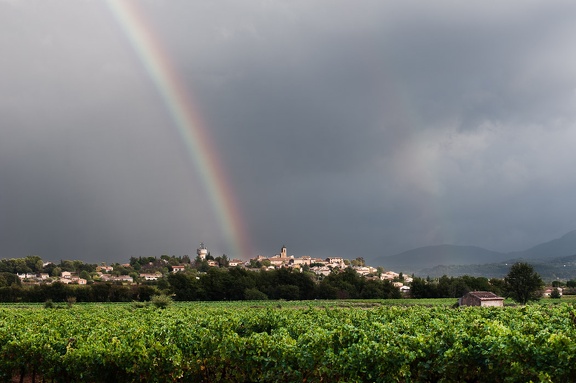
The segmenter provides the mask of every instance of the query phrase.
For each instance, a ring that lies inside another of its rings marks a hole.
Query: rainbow
[[[216,154],[218,153],[212,141],[207,128],[194,104],[192,97],[180,84],[184,83],[179,78],[161,44],[156,37],[138,8],[136,2],[117,0],[106,0],[109,9],[122,29],[162,99],[186,148],[188,156],[199,172],[205,188],[224,234],[224,238],[232,252],[229,257],[246,259],[252,256],[240,211],[231,188],[228,183],[228,177]]]

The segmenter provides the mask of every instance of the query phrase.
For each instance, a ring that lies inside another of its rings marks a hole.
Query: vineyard
[[[75,305],[70,308],[46,309],[41,306],[0,307],[0,380],[15,381],[94,382],[209,382],[218,381],[241,382],[399,382],[460,381],[479,382],[576,381],[576,308],[571,304],[545,305],[499,308],[452,308],[444,306],[385,306],[365,304],[342,307],[329,303],[297,302],[291,305],[268,304],[257,306],[246,302],[242,304],[177,304],[163,310],[126,304]]]

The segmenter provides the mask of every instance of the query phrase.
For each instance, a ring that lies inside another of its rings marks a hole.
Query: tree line
[[[544,283],[539,274],[535,272],[533,266],[527,263],[519,262],[511,266],[509,272],[504,279],[466,276],[454,277],[443,276],[436,280],[418,278],[414,278],[411,284],[411,296],[414,298],[459,298],[471,291],[490,291],[498,295],[513,298],[517,303],[525,304],[529,301],[534,301],[539,300],[542,296],[542,291]]]
[[[459,298],[471,291],[491,291],[498,295],[504,294],[504,282],[502,279],[467,276],[451,277],[445,275],[437,279],[415,277],[411,284],[411,295],[415,298]]]
[[[400,291],[391,281],[361,276],[353,268],[337,269],[327,276],[318,276],[311,272],[283,268],[265,271],[226,267],[226,255],[215,258],[223,262],[224,266],[203,268],[199,260],[193,264],[198,268],[189,268],[186,272],[170,273],[169,268],[173,265],[190,262],[190,258],[172,256],[131,258],[129,266],[115,265],[113,273],[138,275],[134,269],[141,271],[161,270],[165,277],[153,282],[144,282],[139,278],[137,284],[128,284],[105,282],[92,282],[91,276],[96,274],[97,265],[84,263],[80,261],[62,261],[58,264],[50,263],[44,264],[37,255],[18,259],[0,259],[0,302],[29,302],[60,301],[72,299],[78,302],[114,302],[147,301],[154,295],[161,294],[171,295],[175,300],[184,301],[262,300],[269,299],[301,300],[320,299],[392,299],[401,297]],[[466,276],[454,277],[445,276],[435,279],[414,277],[411,283],[410,298],[458,298],[470,291],[491,291],[498,295],[509,296],[522,303],[540,298],[543,281],[529,264],[517,263],[511,267],[510,272],[504,279]],[[22,284],[16,273],[47,273],[58,276],[61,271],[73,271],[88,280],[88,285],[69,285],[59,282],[35,284]]]
[[[340,272],[335,272],[318,281],[313,273],[306,273],[284,268],[260,272],[237,268],[210,268],[205,274],[194,271],[171,273],[155,282],[144,282],[130,285],[126,284],[104,282],[81,285],[59,283],[24,285],[16,275],[6,272],[0,272],[0,302],[44,302],[48,300],[60,302],[72,299],[77,302],[115,302],[148,301],[153,295],[167,294],[179,301],[193,301],[258,300],[273,299],[296,300],[325,299],[351,299],[358,298],[371,299],[400,298],[400,292],[390,281],[372,280],[360,275],[350,267]]]
[[[347,268],[339,272],[333,272],[318,282],[315,281],[315,275],[311,273],[305,273],[284,268],[262,272],[236,268],[227,269],[211,268],[204,274],[199,275],[194,273],[178,273],[169,275],[167,279],[173,290],[175,299],[184,301],[201,300],[249,300],[272,299],[298,300],[321,299],[351,299],[358,298],[371,299],[400,298],[400,292],[390,281],[369,279],[359,275],[353,268]]]

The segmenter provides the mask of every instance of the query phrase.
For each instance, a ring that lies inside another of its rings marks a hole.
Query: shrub
[[[70,308],[72,307],[75,302],[76,304],[77,298],[72,296],[67,298],[67,307]]]
[[[156,308],[163,309],[167,308],[172,302],[172,299],[168,296],[164,294],[159,294],[161,295],[155,295],[151,298],[151,302]]]
[[[256,288],[246,288],[244,292],[244,298],[247,300],[265,300],[269,299],[267,295]]]
[[[132,308],[135,309],[139,309],[144,308],[148,306],[148,302],[144,302],[134,301],[132,303]]]

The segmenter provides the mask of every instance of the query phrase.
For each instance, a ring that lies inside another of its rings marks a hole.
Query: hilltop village
[[[350,260],[339,257],[315,258],[308,256],[296,257],[287,253],[287,247],[283,246],[278,254],[270,257],[259,255],[247,261],[236,259],[228,259],[226,255],[219,257],[213,257],[205,245],[201,243],[196,252],[196,258],[192,261],[189,256],[178,257],[163,255],[159,258],[153,257],[132,257],[129,263],[108,265],[104,264],[94,265],[85,264],[80,261],[62,261],[59,266],[51,262],[42,262],[40,258],[35,256],[14,260],[3,260],[4,263],[17,263],[10,266],[0,264],[0,272],[13,271],[24,284],[36,284],[58,282],[65,284],[85,285],[97,282],[131,283],[156,282],[170,274],[181,273],[192,271],[205,274],[210,268],[240,268],[250,270],[270,271],[280,269],[288,269],[293,271],[311,273],[320,280],[334,272],[339,272],[349,268],[359,275],[371,280],[389,281],[403,293],[409,292],[410,288],[407,284],[412,283],[412,278],[393,271],[386,271],[381,267],[372,267],[365,264],[364,259],[360,257]]]
[[[260,255],[248,260],[230,259],[225,255],[213,257],[205,244],[200,244],[193,259],[188,256],[167,256],[131,257],[128,263],[90,264],[79,261],[62,260],[58,263],[44,261],[38,256],[0,260],[0,302],[35,302],[76,300],[80,302],[105,301],[125,302],[134,301],[148,301],[153,296],[163,294],[181,301],[208,300],[250,300],[273,299],[296,300],[325,299],[385,299],[405,297],[416,298],[459,298],[471,291],[487,291],[500,295],[507,290],[504,279],[467,276],[453,277],[425,278],[409,276],[379,267],[370,267],[361,256],[351,260],[338,257],[319,258],[289,255],[286,246],[282,246],[279,253],[268,257]],[[544,296],[559,297],[565,294],[576,294],[576,280],[563,283],[555,281],[542,291]]]

